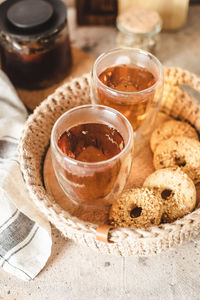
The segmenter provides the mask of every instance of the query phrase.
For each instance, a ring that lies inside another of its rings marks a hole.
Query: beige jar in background
[[[150,52],[156,55],[157,46],[159,42],[159,34],[162,28],[162,21],[159,15],[156,11],[150,9],[139,7],[131,7],[131,8],[120,14],[119,13],[116,21],[116,25],[118,29],[118,35],[117,33],[116,43],[118,47],[128,47],[139,48]]]
[[[142,7],[149,8],[157,11],[161,17],[163,21],[163,29],[170,30],[174,30],[178,29],[185,24],[187,17],[188,12],[189,0],[150,0],[146,1],[142,0],[118,0],[118,13],[120,14],[126,10],[133,6],[137,6]]]

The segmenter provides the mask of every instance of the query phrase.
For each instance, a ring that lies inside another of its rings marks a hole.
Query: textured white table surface
[[[0,299],[25,300],[33,299],[36,300],[44,299],[51,300],[87,300],[113,299],[120,300],[124,299],[151,300],[157,299],[166,300],[176,299],[185,300],[193,300],[200,299],[200,235],[189,243],[167,252],[150,258],[139,258],[131,257],[125,258],[105,256],[86,248],[80,246],[69,240],[65,240],[55,228],[52,228],[53,240],[52,254],[47,264],[40,274],[32,282],[24,282],[6,273],[0,269]],[[161,33],[161,46],[157,55],[161,62],[169,66],[178,66],[187,69],[200,75],[200,6],[194,6],[190,8],[188,22],[181,30],[171,33]],[[81,48],[96,57],[102,52],[115,46],[116,30],[112,27],[76,27],[74,20],[75,13],[72,7],[68,10],[71,38],[73,45]]]

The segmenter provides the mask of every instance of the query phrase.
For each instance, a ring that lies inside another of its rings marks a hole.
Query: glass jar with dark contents
[[[0,5],[0,41],[1,67],[7,74],[16,87],[27,89],[35,89],[44,88],[61,80],[67,75],[70,70],[72,63],[70,44],[68,30],[66,14],[66,6],[59,0],[7,0]]]

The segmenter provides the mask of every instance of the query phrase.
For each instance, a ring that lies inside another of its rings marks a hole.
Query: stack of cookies
[[[109,219],[111,224],[116,227],[121,227],[144,228],[162,223],[171,222],[185,215],[193,210],[196,204],[196,190],[195,186],[200,180],[200,144],[197,132],[194,128],[187,123],[182,121],[170,120],[160,125],[153,133],[151,137],[150,144],[151,149],[154,155],[153,161],[156,171],[146,178],[142,188],[131,189],[124,192],[119,199],[114,202],[110,211]]]

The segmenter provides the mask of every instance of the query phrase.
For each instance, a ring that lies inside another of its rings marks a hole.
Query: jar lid
[[[62,1],[58,0],[7,0],[0,5],[0,32],[18,39],[25,41],[31,38],[37,38],[41,36],[48,36],[58,28],[59,28],[65,23],[66,19],[66,6]]]
[[[134,34],[149,35],[154,34],[161,31],[162,25],[162,21],[159,15],[156,11],[140,7],[132,7],[132,8],[119,15],[117,18],[117,26],[119,30],[127,34],[131,34],[136,33]]]

